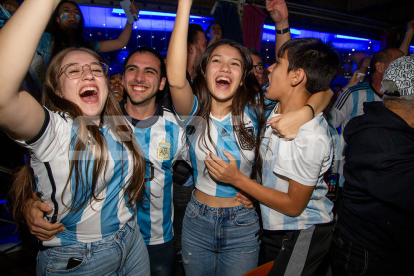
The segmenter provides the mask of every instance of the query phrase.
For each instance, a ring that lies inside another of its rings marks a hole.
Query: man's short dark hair
[[[128,64],[128,60],[136,53],[149,53],[153,55],[159,59],[160,63],[160,71],[161,69],[160,75],[160,79],[163,79],[161,78],[166,77],[166,67],[165,65],[163,56],[156,50],[146,46],[142,46],[137,48],[128,55],[123,64],[124,73]]]
[[[196,44],[197,40],[197,38],[198,32],[202,32],[204,36],[204,31],[201,25],[197,24],[189,24],[188,33],[187,42],[192,44]]]
[[[391,48],[387,48],[389,49],[384,49],[379,51],[374,54],[371,60],[370,67],[370,72],[371,76],[376,72],[376,68],[375,64],[379,62],[382,63],[387,64],[385,63],[390,63],[392,58],[392,54],[391,51],[395,49]]]
[[[246,49],[249,51],[250,55],[255,55],[261,57],[259,51],[253,48],[250,47]]]
[[[340,63],[339,57],[338,55],[330,43],[326,44],[319,39],[313,38],[304,38],[300,39],[291,39],[282,45],[278,52],[278,58],[287,58],[289,63],[288,72],[292,70],[303,69],[306,75],[307,79],[305,87],[311,94],[321,91],[326,90],[338,71]]]

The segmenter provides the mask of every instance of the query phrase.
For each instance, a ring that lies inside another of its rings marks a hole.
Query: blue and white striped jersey
[[[201,129],[199,125],[201,124],[200,119],[194,115],[198,112],[198,104],[197,99],[194,95],[194,105],[191,113],[184,122],[186,129],[186,133],[189,145],[190,157],[192,166],[195,185],[197,189],[209,195],[219,197],[228,198],[235,197],[239,189],[230,184],[217,181],[211,178],[206,168],[204,160],[210,150],[228,163],[227,157],[223,155],[223,149],[229,152],[236,160],[240,171],[247,176],[250,177],[252,170],[253,161],[255,157],[254,146],[238,138],[233,129],[233,119],[230,113],[221,119],[216,118],[210,114],[210,135],[214,145],[210,142],[206,131],[206,141],[207,147],[202,144],[200,149],[199,137]],[[246,128],[251,134],[256,135],[258,129],[257,116],[252,108],[246,107],[244,113],[244,124]]]
[[[88,186],[74,196],[75,180],[71,178],[65,191],[64,189],[69,177],[70,159],[73,153],[71,140],[77,138],[77,127],[72,120],[63,114],[49,111],[45,109],[45,122],[39,134],[30,141],[18,143],[29,149],[31,157],[31,165],[34,171],[37,185],[36,189],[41,195],[42,200],[54,208],[53,212],[46,217],[50,222],[62,222],[67,230],[57,236],[50,241],[42,242],[46,246],[61,246],[84,242],[91,242],[100,240],[116,232],[134,215],[135,208],[129,209],[126,205],[126,196],[123,189],[126,181],[131,176],[133,168],[132,157],[128,150],[120,143],[107,126],[101,127],[101,131],[105,137],[108,147],[108,164],[105,175],[99,178],[96,190],[97,198],[103,200],[93,200],[78,211],[69,212],[66,206],[70,206],[72,202],[78,202],[91,194],[91,190]],[[93,178],[91,174],[81,176],[84,180]],[[89,165],[89,172],[92,172],[93,156]],[[86,159],[82,164],[86,169]]]
[[[363,82],[349,88],[342,92],[336,101],[334,105],[330,111],[329,115],[335,128],[341,126],[340,141],[340,151],[341,155],[339,157],[339,172],[341,176],[340,179],[339,184],[342,188],[344,181],[343,172],[343,168],[345,160],[346,144],[343,138],[343,132],[345,127],[349,121],[353,118],[364,114],[363,109],[363,103],[366,102],[381,101],[382,95],[378,94],[369,82]]]
[[[172,167],[177,158],[181,155],[185,160],[187,148],[183,130],[178,121],[174,113],[167,109],[157,105],[155,115],[145,120],[136,120],[130,117],[126,111],[123,103],[120,104],[124,114],[133,126],[136,139],[142,150],[145,155],[147,166],[147,170],[145,182],[148,190],[144,189],[144,196],[147,201],[142,201],[137,203],[137,221],[146,244],[151,245],[161,244],[170,241],[173,237],[173,193]]]
[[[333,218],[332,213],[333,203],[326,198],[328,187],[323,178],[324,173],[328,170],[331,164],[333,148],[327,122],[326,122],[321,113],[313,119],[300,127],[299,131],[295,139],[291,141],[285,141],[273,133],[273,129],[268,125],[266,129],[263,141],[262,152],[264,153],[263,178],[263,185],[282,192],[287,193],[289,188],[289,178],[303,185],[315,187],[308,204],[302,214],[296,217],[292,217],[279,212],[261,203],[261,210],[264,230],[296,230],[305,229],[317,224],[330,222]],[[279,115],[272,112],[269,119]]]

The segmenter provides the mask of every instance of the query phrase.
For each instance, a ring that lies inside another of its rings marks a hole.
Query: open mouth
[[[86,103],[96,103],[99,99],[99,95],[98,88],[93,86],[88,86],[82,88],[79,94],[81,99]]]
[[[230,78],[225,76],[221,76],[217,77],[215,81],[216,81],[216,86],[221,89],[226,89],[230,88],[230,86],[232,82]]]

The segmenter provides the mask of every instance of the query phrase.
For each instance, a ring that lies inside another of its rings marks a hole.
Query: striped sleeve
[[[352,94],[353,90],[351,89],[345,89],[347,90],[343,91],[336,101],[329,114],[333,124],[335,128],[336,128],[349,117],[352,111],[353,107]]]

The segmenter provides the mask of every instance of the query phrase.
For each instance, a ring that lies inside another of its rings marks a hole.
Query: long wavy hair
[[[77,211],[93,201],[101,201],[105,198],[98,198],[97,191],[99,180],[105,176],[108,163],[108,148],[106,140],[98,125],[94,124],[88,116],[83,116],[82,110],[74,103],[61,97],[57,92],[60,88],[59,73],[63,58],[69,53],[77,51],[86,52],[101,62],[101,58],[94,52],[85,48],[67,48],[56,55],[52,60],[46,74],[46,81],[42,101],[45,107],[52,111],[61,112],[72,119],[77,131],[70,143],[70,173],[63,192],[69,188],[71,181],[75,180],[74,195],[75,200],[67,207],[70,211]],[[124,191],[128,197],[128,205],[135,204],[138,199],[143,199],[142,190],[144,183],[146,165],[139,146],[136,141],[134,133],[123,115],[119,105],[112,93],[108,93],[108,97],[100,117],[101,124],[104,123],[117,138],[129,151],[133,158],[133,171],[130,177],[125,182]],[[13,213],[15,219],[19,222],[24,222],[24,207],[27,201],[33,197],[35,182],[29,160],[17,174],[10,193],[14,202]],[[94,143],[87,143],[88,139]],[[105,77],[107,85],[109,80]]]
[[[75,46],[78,47],[85,47],[94,50],[92,47],[92,43],[88,41],[85,41],[83,34],[84,34],[84,18],[82,13],[78,5],[74,1],[66,0],[62,0],[58,5],[54,11],[52,15],[46,28],[46,32],[50,33],[53,39],[52,59],[57,53],[66,48]],[[57,20],[60,16],[59,11],[60,7],[66,3],[70,3],[74,5],[79,9],[80,13],[80,20],[76,29],[74,37],[72,37],[74,43],[72,42],[71,37],[68,33],[61,29]]]
[[[251,178],[261,178],[262,160],[260,153],[260,146],[261,142],[260,135],[265,123],[264,106],[264,98],[263,93],[253,71],[253,62],[248,51],[244,46],[232,41],[223,39],[209,46],[202,56],[200,64],[196,70],[197,74],[194,80],[194,90],[200,107],[204,107],[198,110],[197,116],[200,120],[199,148],[209,150],[207,143],[207,139],[214,147],[216,154],[219,154],[216,146],[210,135],[210,127],[211,123],[210,115],[212,100],[212,95],[208,88],[205,74],[208,63],[214,50],[223,45],[227,45],[236,49],[242,57],[242,76],[241,80],[242,84],[238,86],[237,90],[234,94],[231,105],[229,107],[233,120],[233,130],[236,134],[239,140],[253,147],[255,154],[255,158],[253,161],[247,159],[242,150],[240,150],[242,157],[247,161],[252,163],[252,173]],[[245,107],[249,107],[251,112],[257,116],[258,124],[257,135],[249,133],[244,124],[244,117]]]

